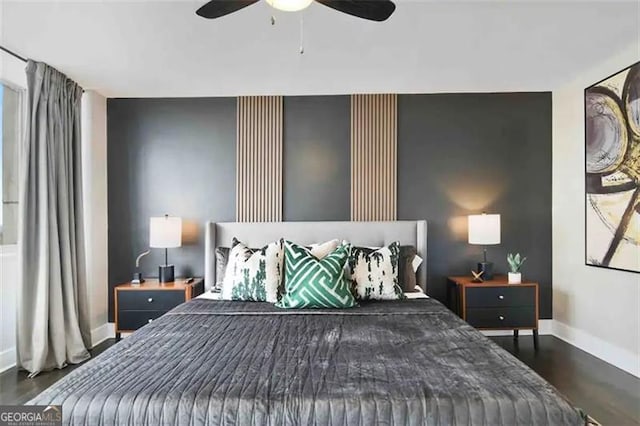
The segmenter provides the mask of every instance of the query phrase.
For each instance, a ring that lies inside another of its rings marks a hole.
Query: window
[[[0,174],[2,178],[0,186],[0,199],[2,203],[0,211],[0,245],[8,245],[17,243],[18,191],[18,156],[19,140],[21,133],[22,107],[22,92],[15,90],[7,85],[0,84]]]

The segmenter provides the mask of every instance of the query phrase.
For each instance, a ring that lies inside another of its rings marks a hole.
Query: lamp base
[[[482,277],[483,280],[489,280],[493,279],[493,263],[491,262],[479,262],[477,265],[477,272],[483,272]]]
[[[165,283],[174,282],[175,279],[174,274],[174,265],[160,265],[159,268],[159,282],[161,283]]]

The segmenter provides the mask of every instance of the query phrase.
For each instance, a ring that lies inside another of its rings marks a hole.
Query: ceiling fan
[[[389,0],[315,0],[315,1],[323,5],[344,13],[360,18],[379,22],[387,19],[395,11],[395,4]],[[218,18],[237,11],[258,2],[259,0],[211,0],[196,11],[197,15],[209,19]],[[285,11],[299,11],[304,9],[310,5],[314,0],[270,0],[265,0],[268,4],[277,9]]]

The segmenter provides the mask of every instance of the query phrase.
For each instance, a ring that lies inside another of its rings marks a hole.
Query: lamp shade
[[[491,245],[500,244],[501,240],[500,214],[483,214],[479,215],[468,215],[468,244],[487,245]]]
[[[163,217],[154,217],[150,218],[150,247],[155,248],[173,248],[181,246],[182,238],[182,220],[178,217],[173,217],[165,216]]]

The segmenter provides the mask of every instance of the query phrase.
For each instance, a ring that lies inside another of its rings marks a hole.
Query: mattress
[[[72,372],[30,402],[34,404],[58,404],[63,406],[63,419],[66,424],[234,425],[259,424],[296,425],[300,424],[341,425],[398,424],[402,425],[501,424],[576,425],[584,423],[580,413],[554,388],[525,365],[457,317],[433,298],[373,303],[350,309],[281,310],[267,303],[237,302],[196,299],[179,306]]]

